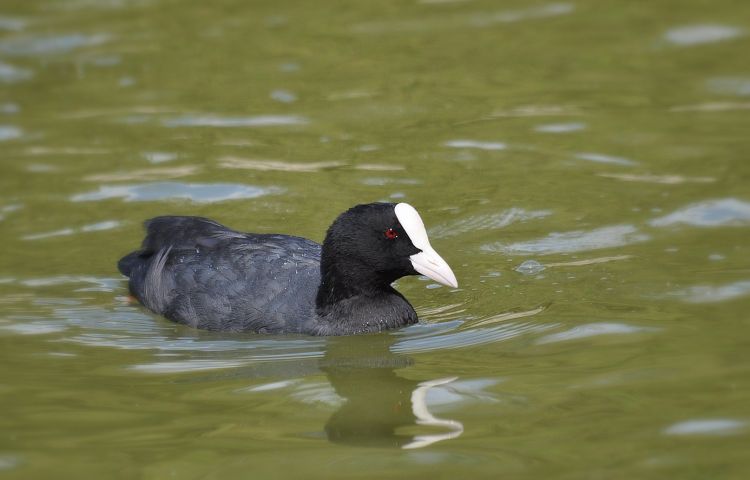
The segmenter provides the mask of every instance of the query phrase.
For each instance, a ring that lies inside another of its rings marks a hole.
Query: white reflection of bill
[[[419,383],[417,388],[412,392],[411,397],[412,412],[416,418],[416,423],[422,425],[445,428],[449,431],[442,433],[419,435],[415,436],[411,442],[402,446],[403,449],[411,449],[422,448],[441,441],[456,438],[462,434],[464,430],[463,424],[459,421],[439,418],[435,417],[429,410],[426,400],[429,390],[435,387],[444,385],[455,381],[458,377],[445,378],[427,381]]]

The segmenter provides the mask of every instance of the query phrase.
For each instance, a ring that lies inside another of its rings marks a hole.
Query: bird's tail
[[[125,276],[130,277],[133,269],[138,263],[142,261],[141,255],[142,251],[134,251],[121,258],[118,262],[117,266],[119,271]]]

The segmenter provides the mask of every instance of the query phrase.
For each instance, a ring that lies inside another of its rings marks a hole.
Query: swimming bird
[[[176,322],[197,328],[218,331],[243,331],[274,334],[293,333],[316,335],[349,335],[382,331],[416,323],[418,319],[414,307],[390,284],[404,276],[422,274],[441,284],[456,288],[457,280],[450,267],[431,246],[422,220],[415,208],[406,203],[373,203],[355,206],[338,216],[328,230],[322,245],[307,239],[290,235],[245,233],[235,231],[207,218],[186,216],[162,216],[145,221],[146,235],[141,248],[123,257],[118,263],[118,270],[128,277],[130,293],[150,310]]]

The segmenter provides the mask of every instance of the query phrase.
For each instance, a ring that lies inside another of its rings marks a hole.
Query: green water
[[[750,161],[750,3],[745,1],[621,2],[578,1],[565,3],[438,0],[369,2],[109,0],[4,0],[0,8],[0,386],[0,476],[7,478],[624,478],[746,478],[750,473]],[[319,240],[333,217],[353,204],[381,200],[408,201],[420,209],[434,245],[456,273],[461,288],[453,290],[413,277],[397,283],[419,312],[423,323],[400,331],[355,338],[274,337],[210,334],[175,325],[129,302],[115,261],[139,243],[142,219],[166,213],[209,216],[243,231],[292,233]]]

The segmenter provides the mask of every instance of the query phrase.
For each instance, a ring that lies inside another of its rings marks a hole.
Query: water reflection
[[[123,365],[129,372],[154,375],[179,373],[201,375],[214,380],[219,376],[259,378],[272,378],[270,382],[241,390],[243,394],[285,396],[303,403],[322,403],[333,410],[322,428],[330,442],[353,445],[417,449],[462,436],[464,425],[447,412],[478,402],[497,402],[495,396],[485,390],[501,382],[498,378],[458,379],[443,369],[441,375],[431,376],[420,373],[412,353],[463,347],[510,339],[522,334],[543,331],[552,326],[530,322],[518,323],[510,320],[536,315],[542,308],[524,312],[513,312],[479,320],[468,328],[462,329],[463,322],[455,319],[464,311],[459,303],[422,312],[432,321],[441,321],[385,334],[321,339],[295,336],[275,337],[236,334],[228,335],[185,328],[143,312],[134,306],[101,307],[91,303],[91,292],[100,291],[108,298],[122,287],[122,280],[96,277],[60,276],[11,281],[15,284],[37,289],[32,306],[24,305],[23,315],[10,315],[0,326],[5,335],[49,336],[50,340],[130,350],[150,350],[154,352],[151,361]],[[41,289],[70,284],[79,299],[44,297]],[[328,382],[309,380],[310,376],[324,372]]]
[[[330,339],[327,351],[320,364],[336,394],[346,400],[333,414],[323,427],[330,442],[362,446],[394,446],[404,448],[421,448],[437,442],[458,437],[463,433],[463,425],[455,420],[438,418],[430,409],[428,394],[432,389],[450,384],[456,377],[431,380],[422,382],[405,378],[397,374],[397,371],[413,364],[413,360],[408,357],[391,353],[390,348],[394,338],[387,335]],[[428,427],[428,431],[410,432],[419,427]]]

